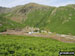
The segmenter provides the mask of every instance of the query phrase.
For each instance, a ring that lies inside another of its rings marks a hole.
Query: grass
[[[31,27],[35,27],[39,28],[43,30],[54,32],[61,34],[68,34],[75,35],[75,25],[74,27],[75,23],[74,24],[75,20],[75,12],[74,14],[75,10],[74,6],[75,6],[75,5],[71,5],[58,7],[59,8],[53,7],[49,7],[48,5],[48,7],[35,4],[27,4],[27,5],[19,7],[15,7],[14,9],[12,8],[14,10],[6,15],[5,16],[10,19],[10,18],[17,22],[22,23],[22,25]]]
[[[0,14],[0,24],[3,26],[0,26],[0,32],[6,31],[8,29],[19,29],[23,28],[23,25],[14,21],[11,20],[6,18],[6,16],[5,18],[3,13],[1,16]]]
[[[75,25],[74,27],[75,23],[74,24],[75,20],[75,15],[74,17],[75,13],[74,14],[75,10],[73,7],[65,6],[66,7],[61,7],[57,8],[57,9],[56,8],[52,8],[52,6],[50,9],[46,10],[43,9],[43,10],[38,9],[40,10],[35,10],[30,12],[27,17],[27,20],[25,22],[26,26],[37,27],[41,29],[48,30],[49,31],[58,33],[63,34],[70,34],[75,35]],[[54,12],[53,12],[55,9],[56,9],[57,10]]]
[[[23,36],[9,35],[0,35],[0,56],[58,56],[59,54],[59,52],[60,50],[65,51],[75,51],[75,43],[66,43],[60,42],[56,40],[48,38],[34,37],[27,36]]]

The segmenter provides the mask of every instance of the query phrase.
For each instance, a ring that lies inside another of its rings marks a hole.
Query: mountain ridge
[[[15,7],[10,9],[10,13],[9,11],[5,16],[7,18],[16,22],[20,23],[24,25],[24,27],[28,26],[33,27],[37,27],[41,29],[46,30],[53,32],[64,34],[71,34],[75,35],[75,31],[74,33],[75,29],[74,31],[75,26],[74,28],[75,23],[73,22],[75,22],[74,17],[75,19],[75,12],[74,14],[75,10],[75,5],[70,5],[58,7],[45,6],[43,5],[32,3],[30,3],[25,5],[18,7],[20,6]]]

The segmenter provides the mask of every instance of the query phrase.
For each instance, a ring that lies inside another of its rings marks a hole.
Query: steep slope
[[[58,7],[59,8],[54,7],[46,6],[33,3],[30,3],[22,6],[18,6],[13,8],[11,8],[11,12],[6,15],[5,16],[10,19],[23,24],[24,26],[37,27],[41,29],[42,29],[53,32],[64,34],[70,34],[75,35],[75,26],[74,28],[75,22],[74,24],[75,20],[74,17],[75,19],[75,5],[70,5]]]
[[[27,20],[25,22],[26,25],[36,27],[40,27],[45,28],[45,27],[47,24],[48,21],[49,23],[48,18],[51,14],[52,12],[55,8],[51,7],[53,8],[45,9],[47,10],[40,9],[42,10],[37,10],[30,12],[27,16]]]
[[[52,15],[49,17],[50,21],[50,25],[48,25],[48,27],[51,31],[59,33],[67,34],[71,34],[75,35],[75,25],[74,27],[75,23],[74,24],[75,20],[75,7],[74,7],[64,6],[66,7],[61,7],[57,8],[56,12]]]
[[[26,21],[25,22],[26,26],[39,27],[40,29],[44,29],[49,31],[63,34],[71,34],[75,35],[75,25],[74,27],[75,23],[74,24],[75,20],[74,17],[75,19],[75,5],[71,6],[73,5],[69,6],[68,6],[56,8],[50,8],[50,9],[45,11],[43,10],[36,10],[29,13],[27,17],[28,17]]]
[[[4,17],[4,14],[0,15],[0,32],[6,31],[8,29],[20,29],[24,26],[22,24],[15,22],[11,20]]]
[[[18,6],[13,8],[11,8],[11,12],[9,13],[8,13],[7,17],[8,17],[13,20],[17,22],[25,22],[26,18],[27,20],[27,15],[31,12],[37,10],[49,10],[50,7],[48,6],[41,5],[34,3],[30,3],[22,6]]]

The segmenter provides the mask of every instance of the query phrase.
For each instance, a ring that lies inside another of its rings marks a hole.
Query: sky
[[[0,0],[0,6],[7,7],[13,7],[19,5],[23,5],[29,3],[36,3],[45,5],[52,6],[57,6],[55,7],[64,6],[70,4],[75,4],[75,0]]]

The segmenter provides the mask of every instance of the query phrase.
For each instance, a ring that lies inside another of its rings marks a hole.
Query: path
[[[71,36],[67,35],[64,37],[64,35],[58,35],[54,34],[56,35],[51,34],[47,34],[37,33],[31,34],[25,33],[21,31],[17,31],[11,30],[13,31],[3,32],[0,34],[4,34],[15,35],[19,35],[32,36],[39,37],[50,38],[58,40],[63,42],[67,42],[70,43],[75,42],[75,36]]]

